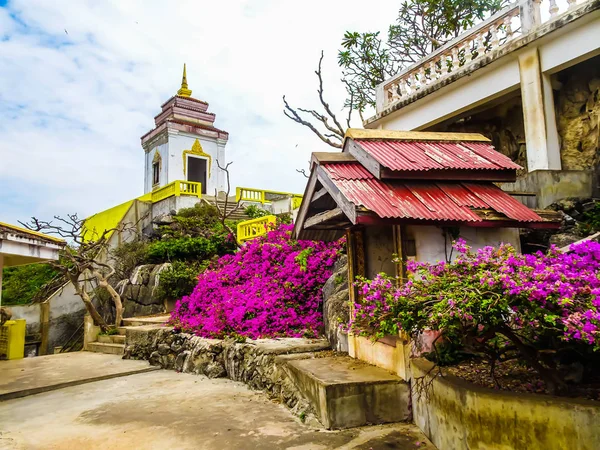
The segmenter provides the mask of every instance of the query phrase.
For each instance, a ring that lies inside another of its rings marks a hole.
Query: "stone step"
[[[404,421],[409,420],[409,403],[410,387],[405,381],[385,370],[346,356],[332,356],[323,358],[294,359],[286,361],[286,368],[298,388],[303,394],[313,404],[322,424],[329,429],[347,428],[375,424]]]
[[[91,352],[110,354],[121,355],[124,353],[124,349],[125,345],[123,344],[109,343],[95,342],[91,342],[93,343],[89,343],[89,348]]]
[[[102,343],[111,343],[124,344],[125,342],[125,335],[123,334],[118,334],[116,335],[98,335],[97,342]]]
[[[111,338],[112,343],[119,344],[125,344],[125,340],[126,336],[124,335],[120,335],[120,334],[118,335],[114,335],[110,336]]]
[[[123,328],[127,328],[129,326],[137,326],[157,324],[165,324],[171,316],[167,314],[165,315],[153,316],[139,317],[135,317],[127,318],[123,319]]]

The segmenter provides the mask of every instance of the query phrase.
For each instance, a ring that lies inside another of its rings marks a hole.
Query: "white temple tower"
[[[225,162],[225,148],[228,138],[227,132],[214,127],[215,114],[208,112],[208,103],[191,97],[192,91],[188,89],[185,63],[184,66],[181,87],[174,96],[162,105],[162,110],[155,118],[155,127],[140,138],[145,154],[144,194],[178,180],[200,182],[203,194],[214,195],[215,189],[220,192],[224,190],[225,179],[224,174],[217,166],[217,159],[223,166]]]

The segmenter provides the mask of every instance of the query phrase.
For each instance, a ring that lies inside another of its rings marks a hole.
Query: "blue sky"
[[[384,30],[395,19],[398,3],[383,0],[365,1],[317,1],[257,0],[217,2],[199,1],[143,1],[0,0],[0,179],[0,221],[16,222],[34,216],[45,218],[76,211],[83,217],[143,194],[143,152],[138,138],[151,129],[161,104],[178,90],[183,62],[188,64],[188,80],[194,96],[209,102],[211,111],[217,115],[216,126],[229,131],[228,160],[233,160],[232,173],[234,185],[302,192],[306,180],[294,170],[305,167],[312,151],[328,150],[311,133],[287,120],[282,113],[282,94],[298,106],[316,106],[315,69],[321,49],[325,49],[326,93],[334,109],[340,110],[345,96],[335,58],[344,30]]]

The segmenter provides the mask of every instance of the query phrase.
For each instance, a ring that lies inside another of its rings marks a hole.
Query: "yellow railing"
[[[303,197],[301,196],[296,196],[292,198],[292,209],[294,210],[300,208],[300,206],[302,202]]]
[[[236,187],[236,201],[242,201],[255,202],[263,204],[267,203],[271,203],[274,197],[285,196],[291,196],[293,201],[297,203],[299,205],[302,199],[302,195],[291,193],[257,189],[240,187]]]
[[[242,243],[260,236],[266,234],[270,226],[276,224],[276,217],[272,215],[266,216],[241,222],[237,226],[237,237],[239,242]]]
[[[201,198],[201,183],[177,180],[151,192],[149,200],[153,203],[156,203],[172,196],[179,196],[183,195],[194,196]]]

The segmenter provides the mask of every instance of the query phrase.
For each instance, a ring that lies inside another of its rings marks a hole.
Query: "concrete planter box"
[[[408,365],[411,345],[409,339],[403,339],[394,336],[390,336],[378,341],[374,341],[369,338],[350,334],[348,336],[349,356],[366,362],[394,373],[404,380],[409,380]]]
[[[600,448],[600,402],[563,398],[541,395],[506,392],[480,387],[450,375],[432,379],[427,374],[434,364],[421,358],[411,360],[413,417],[415,422],[439,450],[473,450],[494,449],[561,450],[568,449],[591,450]],[[419,395],[415,385],[424,380],[431,381],[428,388]],[[438,374],[437,369],[430,374]]]

